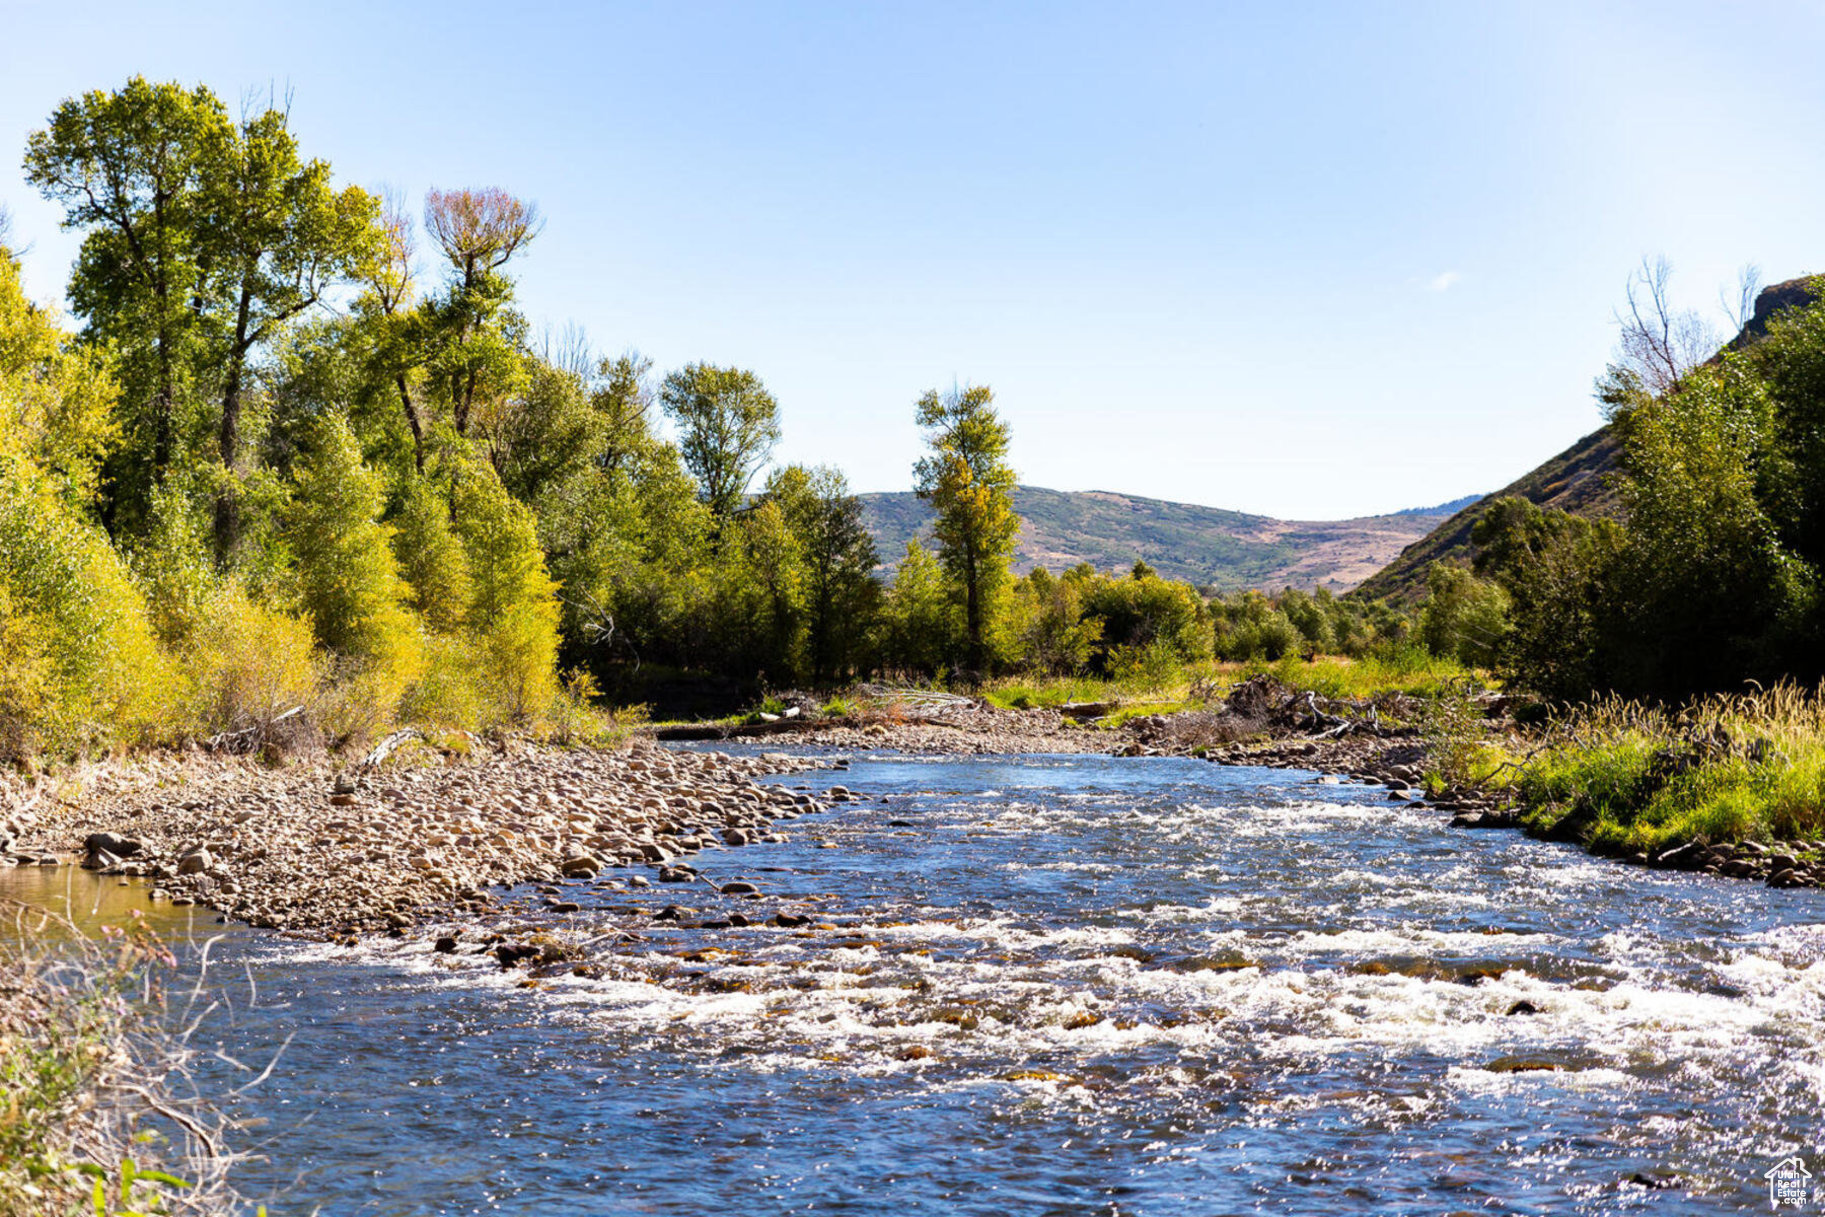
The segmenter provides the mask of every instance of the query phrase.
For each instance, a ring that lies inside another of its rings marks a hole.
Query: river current
[[[818,790],[837,781],[866,798],[793,823],[790,842],[703,853],[693,860],[715,882],[747,879],[765,898],[725,898],[704,883],[626,890],[627,870],[563,890],[583,911],[510,916],[580,950],[583,964],[524,987],[525,971],[503,972],[470,933],[455,954],[434,955],[426,939],[342,949],[196,921],[186,968],[209,936],[211,1013],[198,1033],[204,1087],[226,1094],[277,1058],[269,1076],[227,1100],[246,1144],[266,1155],[240,1172],[241,1186],[286,1214],[901,1213],[965,1214],[1562,1213],[1768,1211],[1766,1171],[1794,1155],[1818,1172],[1825,1121],[1825,894],[1619,866],[1513,833],[1447,831],[1443,813],[1310,773],[1098,756],[945,758],[859,755],[850,770],[778,779]],[[722,924],[780,911],[807,915],[804,926]],[[20,873],[0,891],[52,880]],[[183,909],[153,914],[181,933]]]

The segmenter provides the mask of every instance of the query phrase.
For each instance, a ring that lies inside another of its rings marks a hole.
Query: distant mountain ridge
[[[1440,523],[1454,504],[1340,521],[1290,521],[1235,511],[1103,491],[1067,492],[1020,485],[1014,492],[1014,506],[1023,523],[1013,564],[1023,573],[1041,564],[1056,573],[1085,561],[1102,570],[1125,569],[1141,558],[1164,576],[1225,591],[1323,586],[1339,593],[1350,590]],[[863,494],[864,520],[886,564],[895,565],[915,535],[929,543],[931,510],[911,492]]]

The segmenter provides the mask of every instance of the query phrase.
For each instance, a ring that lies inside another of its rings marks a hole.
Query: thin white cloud
[[[1430,279],[1427,285],[1430,291],[1443,292],[1448,290],[1460,280],[1461,276],[1457,270],[1447,270]]]

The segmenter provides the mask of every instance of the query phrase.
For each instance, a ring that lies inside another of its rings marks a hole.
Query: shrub
[[[471,654],[472,646],[465,637],[433,634],[426,641],[424,665],[416,681],[407,689],[401,707],[401,717],[420,726],[472,731],[481,727],[487,699],[479,685],[478,674]]]
[[[467,555],[473,587],[465,624],[477,647],[477,662],[494,721],[528,721],[549,706],[556,691],[555,669],[560,607],[539,546],[533,512],[508,494],[489,466],[466,468],[457,482],[455,527]]]
[[[12,757],[40,749],[69,753],[111,740],[134,742],[154,732],[168,706],[173,675],[155,641],[143,599],[120,558],[99,529],[81,518],[29,464],[0,457],[0,592],[4,592],[4,628],[0,630],[0,667],[16,673],[5,679],[0,709],[0,737],[13,740]]]
[[[319,674],[311,625],[302,619],[255,603],[236,580],[222,582],[205,604],[200,623],[184,651],[193,678],[194,722],[205,734],[254,728],[264,739],[279,716],[298,706],[313,708],[318,696]]]

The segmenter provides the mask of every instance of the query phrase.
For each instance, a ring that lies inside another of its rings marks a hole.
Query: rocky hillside
[[[1391,597],[1412,602],[1425,593],[1427,568],[1441,559],[1469,560],[1471,548],[1469,536],[1473,524],[1492,499],[1508,496],[1522,496],[1541,506],[1561,509],[1575,514],[1615,516],[1620,507],[1614,482],[1620,448],[1613,430],[1607,425],[1486,499],[1475,500],[1449,516],[1431,533],[1406,548],[1386,567],[1361,583],[1354,594],[1368,598]],[[1818,278],[1801,277],[1765,288],[1758,295],[1752,317],[1728,346],[1736,348],[1765,334],[1769,321],[1782,310],[1809,304],[1818,297]]]
[[[1327,587],[1338,592],[1350,590],[1444,520],[1460,503],[1343,521],[1288,521],[1233,511],[1100,491],[1066,492],[1023,486],[1015,491],[1015,508],[1024,520],[1014,564],[1022,573],[1040,564],[1056,572],[1085,561],[1103,570],[1127,568],[1141,558],[1165,576],[1223,590]],[[864,494],[865,521],[887,565],[895,564],[914,535],[929,539],[930,509],[910,492]]]

